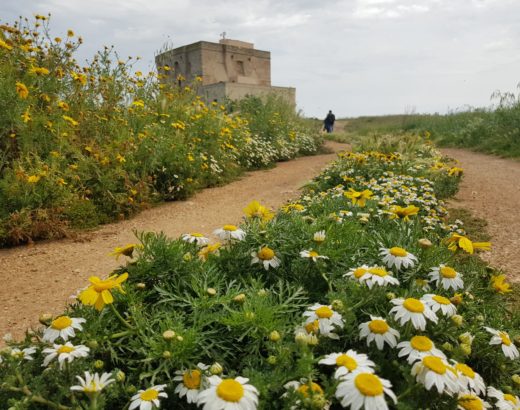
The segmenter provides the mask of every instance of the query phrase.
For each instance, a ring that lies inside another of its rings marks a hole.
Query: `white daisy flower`
[[[325,241],[326,237],[326,232],[323,230],[314,233],[313,237],[313,241],[319,244],[323,243]]]
[[[203,406],[203,410],[255,410],[258,405],[258,397],[259,393],[257,389],[248,383],[249,379],[241,377],[223,379],[215,375],[208,378],[210,387],[199,393],[198,404]]]
[[[394,313],[394,318],[399,321],[401,326],[410,321],[415,329],[425,330],[426,326],[426,319],[427,319],[435,323],[438,321],[437,317],[430,307],[420,300],[413,298],[409,298],[405,299],[401,298],[391,300],[391,304],[397,305],[390,310],[390,314]]]
[[[431,308],[434,313],[440,312],[443,316],[450,317],[456,314],[457,310],[455,306],[451,302],[448,298],[439,295],[431,294],[426,294],[420,299],[425,303]]]
[[[367,355],[358,353],[353,350],[349,350],[345,353],[332,353],[327,355],[317,363],[321,364],[337,366],[334,376],[337,380],[347,374],[355,371],[367,373],[374,373],[375,362],[369,360]]]
[[[400,284],[399,280],[391,275],[385,268],[377,266],[373,266],[368,268],[368,272],[360,278],[360,282],[365,283],[371,290],[374,285],[382,286],[391,285],[398,285]]]
[[[44,330],[42,340],[48,342],[53,343],[57,338],[61,337],[65,342],[70,338],[75,337],[75,330],[82,330],[82,323],[87,321],[83,318],[71,318],[68,316],[59,316],[51,322],[50,326]]]
[[[313,250],[304,250],[300,252],[300,257],[307,258],[309,258],[313,260],[313,262],[317,262],[319,258],[320,259],[329,259],[328,257],[323,255],[319,255],[318,252],[317,252]]]
[[[13,348],[10,353],[11,357],[18,359],[21,359],[31,361],[35,359],[31,356],[36,353],[36,348],[34,347],[29,347],[27,348],[21,349],[17,348]]]
[[[520,397],[511,394],[503,393],[502,391],[490,386],[487,391],[488,397],[496,399],[495,406],[500,410],[520,410]]]
[[[57,357],[59,364],[61,370],[64,362],[66,361],[70,363],[76,358],[87,357],[89,353],[90,349],[83,345],[79,345],[75,346],[70,342],[68,342],[63,345],[58,344],[54,344],[52,348],[46,348],[41,352],[47,355],[44,360],[42,366],[47,367],[51,361]]]
[[[160,398],[166,398],[169,396],[163,391],[166,386],[165,384],[154,386],[145,390],[139,390],[138,393],[132,396],[130,405],[129,410],[139,408],[139,410],[151,410],[154,408],[160,408]]]
[[[487,402],[481,399],[481,398],[474,394],[462,393],[464,394],[459,394],[457,401],[457,409],[460,410],[477,410],[475,409],[481,410],[491,408],[491,405]]]
[[[449,266],[441,264],[439,267],[433,267],[428,275],[431,282],[435,282],[437,287],[441,287],[446,290],[452,289],[455,290],[461,289],[465,286],[462,279],[462,275]]]
[[[221,240],[225,241],[229,241],[236,240],[241,241],[245,239],[246,234],[243,230],[234,225],[224,225],[223,227],[215,230],[214,234],[218,236]]]
[[[380,248],[380,254],[383,258],[383,264],[384,262],[389,269],[395,266],[397,270],[412,268],[414,267],[417,262],[417,258],[412,254],[408,252],[404,249],[400,247],[394,247],[390,248]]]
[[[79,391],[83,392],[87,394],[93,394],[101,391],[107,386],[115,381],[112,377],[111,373],[104,373],[100,376],[97,372],[92,374],[86,370],[84,373],[85,379],[80,376],[76,376],[80,384],[70,387],[70,391]]]
[[[176,371],[176,375],[173,380],[182,382],[176,386],[174,391],[181,398],[185,396],[188,403],[197,403],[199,393],[206,383],[204,373],[210,366],[202,363],[197,363],[197,369],[189,369],[181,371]]]
[[[363,408],[369,410],[387,410],[388,406],[385,399],[385,394],[389,396],[396,405],[397,399],[391,388],[392,386],[388,380],[381,378],[374,374],[365,372],[353,372],[345,376],[338,385],[336,389],[335,395],[343,407],[349,407],[353,410],[357,410]]]
[[[359,325],[361,339],[366,338],[367,340],[367,346],[369,346],[374,340],[378,349],[379,350],[383,350],[385,342],[392,348],[396,347],[400,334],[397,330],[392,328],[387,324],[386,320],[380,317],[370,315],[371,321],[363,323]]]
[[[281,263],[280,259],[278,258],[273,250],[266,246],[260,248],[258,252],[252,252],[251,255],[253,259],[252,260],[251,264],[262,264],[265,270],[269,270],[269,268],[277,268]]]
[[[426,356],[414,364],[411,370],[411,374],[416,377],[417,382],[423,384],[427,390],[431,390],[435,386],[439,394],[445,393],[449,395],[459,392],[460,387],[457,381],[457,376],[456,372],[446,361],[439,357],[433,356]]]
[[[362,266],[351,268],[347,273],[342,276],[346,277],[351,278],[360,282],[362,282],[363,279],[365,275],[367,275],[370,268],[368,265],[362,265]]]
[[[453,366],[457,373],[458,377],[458,381],[461,388],[461,392],[474,393],[478,395],[485,395],[486,391],[486,386],[483,378],[470,367],[465,364],[456,362],[455,360],[452,360]]]
[[[344,322],[341,315],[333,310],[331,305],[322,305],[317,303],[310,307],[303,315],[306,319],[306,324],[313,323],[317,320],[318,322],[319,333],[324,336],[334,339],[340,338],[333,332],[335,326],[336,327],[343,328]]]
[[[402,357],[407,356],[407,360],[409,364],[411,364],[418,360],[420,360],[426,356],[434,356],[439,357],[445,360],[447,359],[443,352],[436,348],[433,342],[428,337],[424,336],[413,336],[409,341],[405,341],[401,342],[396,346],[400,350],[397,357]]]
[[[428,280],[420,278],[416,278],[413,283],[413,285],[423,292],[427,292],[431,290],[431,288],[429,284],[428,285]]]
[[[182,240],[183,240],[189,243],[194,243],[199,246],[204,246],[208,244],[209,243],[209,239],[202,234],[200,233],[187,233],[182,235]]]
[[[491,345],[496,345],[500,344],[503,352],[505,356],[512,360],[517,359],[520,355],[518,350],[511,340],[507,332],[497,330],[489,327],[485,327],[486,330],[493,335],[493,336],[489,343]]]

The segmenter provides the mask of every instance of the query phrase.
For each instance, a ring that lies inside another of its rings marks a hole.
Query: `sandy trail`
[[[221,187],[206,189],[186,201],[166,203],[141,213],[131,220],[105,225],[94,231],[80,235],[76,240],[69,239],[39,243],[29,246],[0,250],[0,299],[2,303],[0,310],[0,336],[9,331],[17,338],[29,327],[37,325],[39,315],[44,312],[56,314],[62,311],[70,296],[86,285],[90,275],[105,276],[121,264],[108,255],[114,247],[136,242],[133,231],[162,231],[170,237],[176,237],[184,233],[195,231],[210,235],[214,229],[228,223],[239,223],[243,215],[242,209],[253,199],[275,209],[289,199],[297,197],[301,186],[320,172],[325,165],[336,158],[336,153],[300,158],[279,164],[273,169],[247,173],[242,179]],[[326,146],[336,152],[346,149],[348,145],[327,141]]]
[[[488,223],[487,230],[491,236],[492,248],[491,252],[484,252],[479,255],[492,266],[501,269],[507,274],[512,282],[520,282],[520,161],[505,159],[460,149],[450,149],[442,149],[443,153],[459,161],[460,165],[464,170],[464,176],[458,193],[450,203],[451,207],[464,208],[471,211],[475,216],[485,219]]]

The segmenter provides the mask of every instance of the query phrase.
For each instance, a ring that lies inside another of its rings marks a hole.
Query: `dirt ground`
[[[327,154],[300,158],[287,162],[280,163],[273,169],[251,172],[239,180],[221,187],[206,189],[186,201],[166,203],[141,213],[131,220],[105,225],[94,231],[82,234],[76,240],[68,239],[57,241],[41,242],[34,245],[0,250],[0,277],[2,285],[0,289],[0,337],[9,331],[15,337],[21,336],[28,327],[37,325],[40,314],[46,312],[57,314],[62,311],[72,294],[88,284],[88,277],[94,275],[103,277],[120,265],[114,258],[108,255],[114,247],[136,242],[133,231],[163,231],[167,236],[176,237],[184,233],[196,231],[210,236],[213,230],[225,224],[238,224],[243,216],[243,208],[252,200],[256,199],[262,204],[276,209],[289,199],[297,197],[301,186],[319,173],[322,168],[336,157],[335,153]],[[328,141],[326,146],[335,152],[346,149],[348,145]]]
[[[520,283],[520,161],[505,159],[459,149],[442,149],[443,153],[459,161],[460,165],[464,170],[464,176],[458,193],[450,203],[451,207],[464,208],[472,212],[474,216],[484,219],[488,222],[487,231],[491,236],[492,248],[491,252],[484,252],[479,255],[492,266],[501,269],[508,275],[510,281]]]
[[[273,169],[248,173],[241,179],[225,186],[204,190],[187,201],[167,203],[142,213],[130,220],[104,226],[94,231],[82,234],[75,240],[70,239],[39,243],[29,246],[0,250],[0,277],[2,284],[0,291],[0,336],[9,331],[16,337],[21,336],[26,328],[37,325],[39,315],[44,312],[55,313],[61,312],[72,294],[86,285],[90,275],[105,276],[120,264],[108,255],[115,247],[135,242],[133,231],[162,231],[169,236],[176,237],[183,233],[195,231],[210,235],[214,229],[227,223],[238,223],[243,216],[242,210],[253,198],[275,209],[291,198],[298,197],[298,188],[318,173],[329,162],[335,158],[335,153],[302,158],[279,164]],[[451,202],[451,206],[465,208],[488,221],[493,247],[492,252],[481,254],[490,264],[507,272],[512,280],[520,282],[520,213],[518,207],[520,203],[520,161],[508,160],[457,149],[444,149],[444,153],[458,160],[465,171],[464,178],[457,196]],[[345,149],[347,145],[328,141],[327,146],[336,152]]]

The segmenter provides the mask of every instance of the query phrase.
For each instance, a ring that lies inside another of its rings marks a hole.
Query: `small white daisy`
[[[374,373],[375,362],[369,360],[367,355],[358,353],[353,350],[349,350],[345,353],[332,353],[327,355],[317,363],[321,364],[337,366],[334,376],[337,380],[338,379],[347,374],[355,371],[367,373]]]
[[[431,282],[435,282],[437,287],[441,287],[446,290],[452,289],[455,290],[461,289],[465,286],[462,279],[462,275],[449,266],[441,264],[439,267],[433,267],[428,275]]]
[[[35,359],[31,356],[36,353],[36,348],[34,347],[29,347],[27,348],[21,349],[17,348],[13,348],[10,353],[11,357],[18,359],[21,359],[31,361]]]
[[[139,390],[131,399],[131,403],[128,410],[139,408],[139,410],[151,410],[154,408],[160,408],[160,398],[166,398],[169,396],[163,391],[166,386],[165,384],[161,385],[157,385],[149,388],[145,390]]]
[[[210,387],[199,393],[198,404],[203,406],[203,410],[255,410],[258,405],[258,398],[259,392],[255,387],[248,383],[249,379],[241,377],[223,379],[215,375],[208,378]]]
[[[42,340],[52,343],[58,338],[61,337],[65,342],[70,338],[75,337],[75,330],[82,330],[82,323],[87,321],[83,318],[71,318],[68,316],[59,316],[51,322],[50,326],[44,330]]]
[[[456,314],[457,310],[455,306],[451,302],[448,298],[439,295],[431,294],[426,294],[420,299],[424,302],[431,308],[434,313],[440,312],[443,316],[450,317]]]
[[[392,385],[388,380],[381,378],[374,374],[365,372],[353,372],[345,376],[341,380],[336,389],[335,395],[343,407],[349,407],[353,410],[357,410],[361,408],[373,410],[387,410],[388,406],[385,399],[385,394],[390,397],[395,405],[397,402],[397,398],[391,389]]]
[[[253,259],[252,260],[251,264],[262,264],[265,270],[269,270],[269,268],[277,268],[281,262],[279,258],[278,258],[273,250],[266,246],[260,248],[258,252],[252,252],[251,255]]]
[[[489,403],[483,400],[475,394],[467,393],[462,393],[458,395],[457,404],[457,410],[483,410],[492,407]]]
[[[413,336],[409,341],[405,341],[401,342],[396,346],[400,350],[397,357],[402,357],[407,356],[407,360],[409,364],[411,364],[418,360],[420,360],[426,356],[434,356],[439,357],[445,360],[447,359],[443,352],[436,348],[433,342],[428,337],[424,336]]]
[[[400,247],[394,247],[390,248],[380,248],[380,254],[383,258],[383,264],[384,262],[389,269],[395,266],[397,270],[412,268],[414,267],[417,262],[417,258],[412,254],[408,252],[404,249]]]
[[[355,267],[351,268],[347,273],[342,276],[346,277],[351,278],[360,282],[362,282],[363,278],[367,275],[370,268],[368,265],[361,265],[363,266]]]
[[[303,313],[303,316],[307,318],[305,323],[307,324],[314,323],[317,319],[318,323],[319,333],[324,336],[334,339],[340,338],[333,332],[335,327],[343,328],[344,324],[343,318],[339,313],[334,311],[330,305],[313,304],[307,311]]]
[[[371,321],[363,323],[359,325],[361,339],[366,338],[367,340],[367,346],[369,346],[374,340],[378,349],[379,350],[383,350],[385,342],[392,348],[396,347],[400,334],[397,330],[392,328],[387,324],[386,320],[380,317],[370,315]]]
[[[246,234],[243,230],[234,225],[224,225],[223,227],[215,230],[214,234],[218,236],[221,240],[225,241],[229,241],[236,240],[241,241],[245,239]]]
[[[433,356],[426,356],[414,364],[411,370],[411,374],[416,377],[417,382],[423,384],[427,390],[431,390],[435,386],[439,394],[447,393],[449,396],[459,392],[460,387],[457,381],[457,376],[456,372],[446,361],[439,357]]]
[[[490,386],[487,391],[488,397],[496,399],[495,406],[500,410],[520,410],[520,397],[511,394],[503,393],[502,391]]]
[[[210,367],[202,363],[197,363],[197,369],[189,369],[181,371],[176,371],[176,375],[173,380],[182,382],[176,386],[174,391],[181,398],[185,396],[188,403],[197,403],[197,399],[200,391],[206,385],[204,372]]]
[[[204,246],[208,244],[209,243],[209,239],[202,234],[200,233],[188,233],[182,235],[182,240],[183,240],[189,243],[194,243],[199,246]]]
[[[87,357],[89,353],[90,349],[83,345],[79,345],[75,346],[70,342],[68,342],[63,345],[58,344],[54,344],[52,348],[46,348],[41,352],[47,355],[44,360],[42,366],[47,367],[51,361],[57,357],[59,364],[61,370],[64,362],[66,361],[70,363],[76,358]]]
[[[304,250],[300,252],[300,257],[312,259],[314,261],[312,262],[316,262],[320,259],[329,259],[327,256],[321,255],[317,252],[313,250]]]
[[[437,317],[430,307],[418,299],[412,298],[403,299],[403,298],[391,299],[392,304],[396,305],[390,310],[390,314],[394,314],[394,318],[399,321],[401,326],[410,321],[415,329],[425,330],[426,326],[426,319],[427,319],[437,324],[438,319]]]
[[[486,386],[483,378],[470,367],[466,364],[455,362],[457,361],[452,360],[453,366],[457,373],[458,377],[458,381],[461,388],[461,392],[472,393],[479,395],[485,395],[486,391]]]
[[[313,237],[313,241],[319,244],[323,243],[325,241],[326,237],[326,232],[323,230],[314,233]]]
[[[80,384],[70,387],[70,391],[80,391],[86,394],[93,394],[98,392],[102,390],[107,386],[115,381],[112,377],[111,373],[104,373],[100,376],[97,372],[92,374],[86,370],[84,373],[85,379],[80,376],[76,376]]]
[[[391,275],[384,267],[374,266],[368,268],[368,272],[360,278],[360,282],[365,283],[370,290],[375,285],[379,286],[396,285],[400,284],[399,280]]]
[[[500,344],[503,352],[505,356],[512,360],[516,359],[520,356],[519,351],[511,340],[507,332],[497,330],[489,327],[485,327],[486,330],[493,335],[493,336],[489,343],[491,345],[496,345]]]

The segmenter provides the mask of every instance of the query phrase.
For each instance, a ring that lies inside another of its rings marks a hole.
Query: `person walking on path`
[[[327,133],[332,133],[335,121],[335,116],[332,112],[330,109],[324,121],[324,129],[325,129]]]

